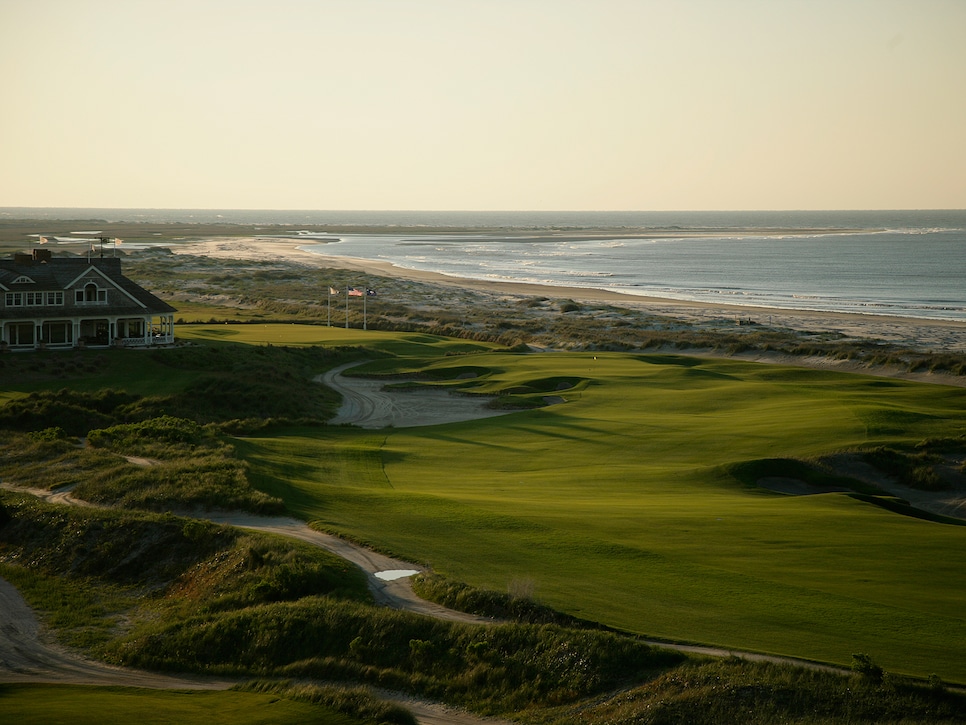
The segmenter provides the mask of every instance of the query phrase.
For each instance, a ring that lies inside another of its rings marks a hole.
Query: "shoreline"
[[[263,237],[213,237],[170,244],[174,253],[267,262],[289,262],[308,266],[356,271],[363,275],[379,276],[505,297],[546,297],[567,299],[590,304],[611,304],[657,315],[697,322],[719,321],[725,324],[754,324],[789,329],[803,333],[832,333],[870,342],[885,342],[943,352],[966,354],[966,321],[903,317],[862,313],[785,309],[640,296],[601,289],[455,277],[441,273],[403,268],[390,262],[310,252],[303,248],[307,240],[285,238],[270,241]]]

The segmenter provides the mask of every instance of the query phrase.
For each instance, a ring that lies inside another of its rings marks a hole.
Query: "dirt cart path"
[[[193,676],[170,676],[124,668],[112,667],[103,663],[85,659],[58,645],[45,636],[33,611],[14,587],[0,577],[0,680],[7,682],[33,682],[131,686],[158,689],[225,689],[235,683],[231,681]]]
[[[378,604],[392,608],[409,611],[444,620],[471,623],[489,623],[494,620],[449,609],[422,599],[413,592],[410,579],[413,574],[425,571],[425,567],[390,557],[332,535],[323,533],[310,528],[305,522],[292,518],[259,516],[234,512],[217,513],[209,512],[200,516],[214,523],[223,524],[291,537],[320,547],[353,563],[366,573],[370,591]]]

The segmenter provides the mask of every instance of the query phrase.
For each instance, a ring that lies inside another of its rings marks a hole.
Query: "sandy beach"
[[[879,341],[919,350],[966,354],[966,322],[922,319],[877,315],[766,308],[696,302],[623,294],[606,290],[460,278],[429,272],[401,268],[386,262],[320,254],[303,249],[304,242],[296,239],[241,237],[215,237],[171,245],[175,253],[258,261],[286,261],[294,264],[352,270],[366,276],[387,277],[507,297],[540,296],[619,306],[688,321],[728,321],[735,324],[751,323],[806,333],[831,332],[858,340]]]

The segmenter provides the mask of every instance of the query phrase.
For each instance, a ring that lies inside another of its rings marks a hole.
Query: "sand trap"
[[[351,363],[333,369],[314,379],[329,386],[342,395],[345,401],[335,417],[328,422],[333,425],[349,424],[368,429],[378,429],[390,427],[401,428],[467,421],[504,415],[515,411],[509,410],[497,410],[486,407],[493,397],[461,395],[444,390],[423,389],[419,390],[385,390],[385,380],[344,377],[340,374],[348,368],[362,363]]]
[[[400,569],[396,570],[386,570],[373,573],[375,577],[383,581],[393,581],[409,577],[420,573],[419,570],[411,569]]]

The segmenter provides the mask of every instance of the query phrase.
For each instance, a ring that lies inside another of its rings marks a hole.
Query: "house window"
[[[33,323],[13,323],[7,326],[8,334],[8,340],[11,345],[34,345],[34,333],[35,329]]]
[[[49,344],[64,344],[72,342],[73,324],[68,321],[49,321],[42,324],[42,341]]]
[[[61,290],[57,292],[9,292],[5,294],[5,303],[7,307],[14,307],[29,306],[33,307],[44,306],[62,306],[64,303],[64,294]]]
[[[81,289],[75,290],[75,302],[84,304],[103,303],[107,302],[107,289],[99,289],[95,283],[90,282]]]

